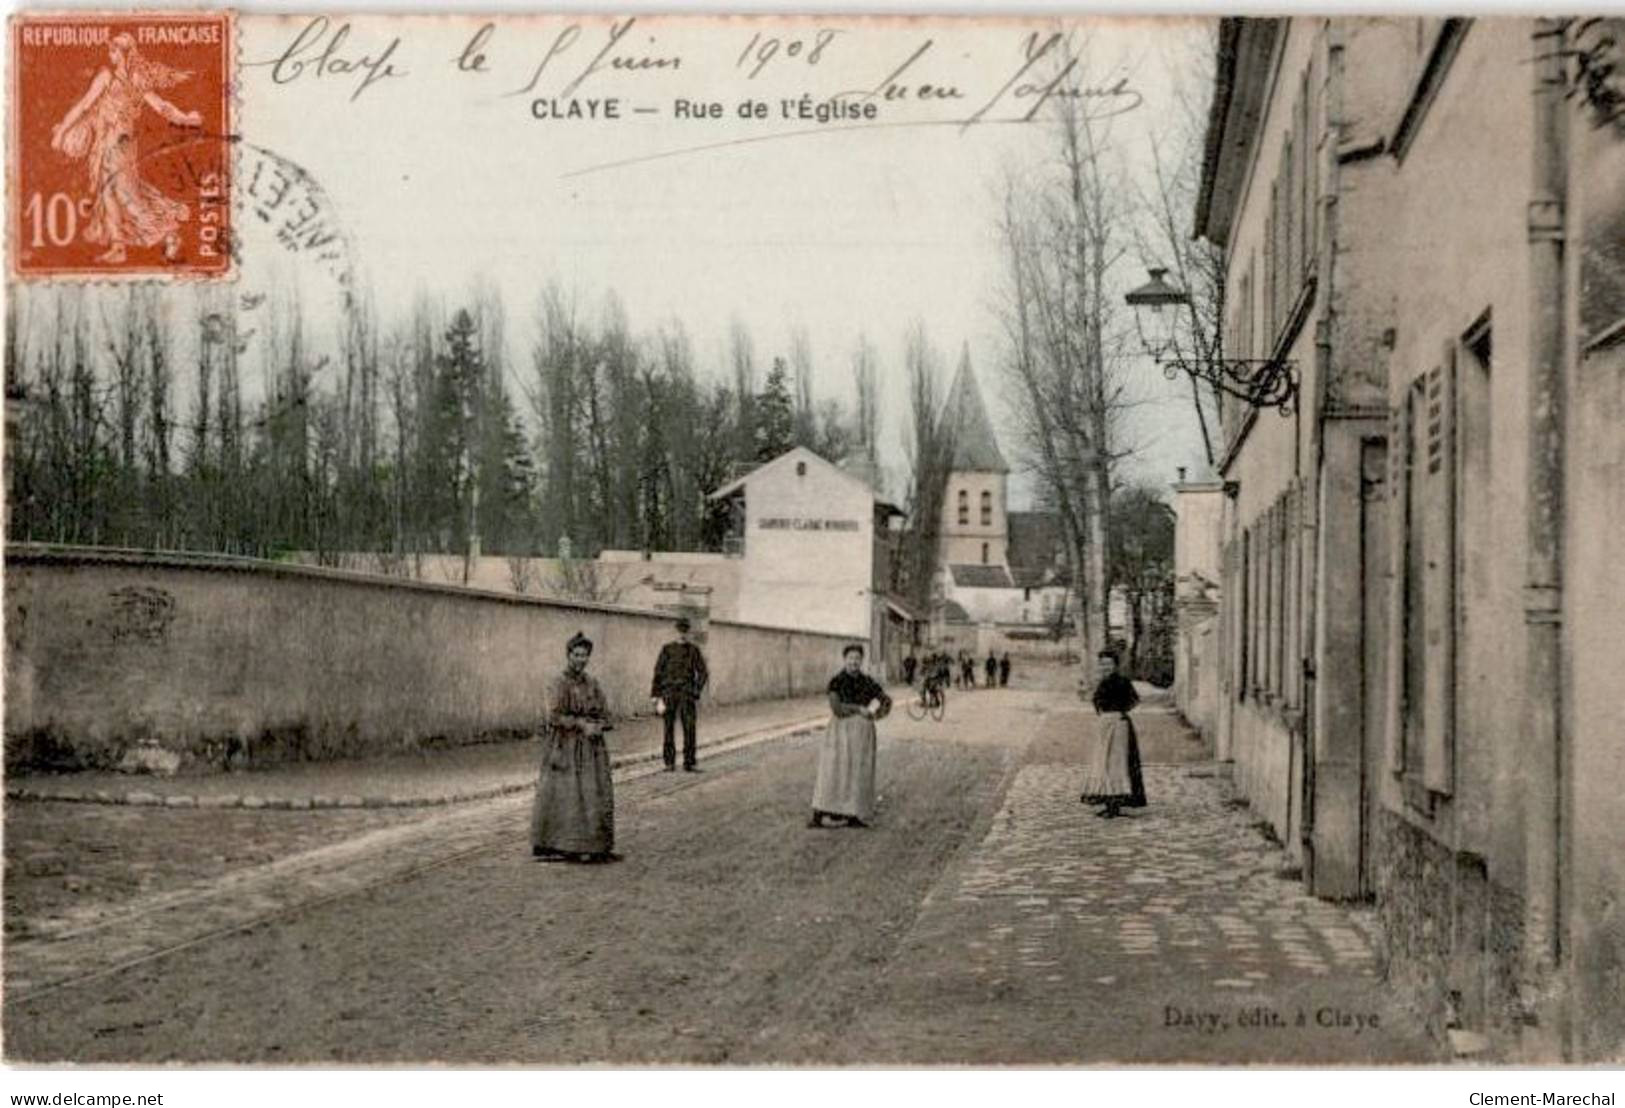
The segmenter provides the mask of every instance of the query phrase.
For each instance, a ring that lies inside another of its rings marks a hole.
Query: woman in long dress
[[[1101,805],[1100,817],[1115,818],[1124,807],[1145,807],[1147,802],[1143,781],[1136,733],[1129,713],[1140,701],[1131,681],[1118,672],[1118,657],[1113,651],[1101,651],[1097,659],[1098,680],[1091,697],[1097,715],[1102,716],[1096,745],[1087,768],[1080,800],[1084,803]]]
[[[585,672],[594,644],[579,632],[568,641],[566,670],[550,682],[547,692],[547,716],[540,770],[532,811],[531,834],[533,856],[543,861],[614,862],[622,860],[614,851],[614,812],[610,757],[603,735],[611,729],[606,697],[599,683]]]
[[[143,58],[129,33],[114,35],[109,44],[109,64],[97,72],[86,92],[53,128],[50,146],[72,159],[86,159],[92,215],[85,232],[86,241],[109,246],[97,261],[116,264],[125,260],[127,247],[147,247],[163,244],[167,258],[179,252],[178,229],[189,217],[188,206],[167,196],[140,177],[136,126],[145,107],[177,127],[201,127],[201,114],[183,111],[156,93],[189,79],[192,74]]]
[[[867,827],[875,812],[876,721],[888,714],[893,703],[881,685],[862,672],[864,648],[855,642],[843,650],[844,667],[828,684],[828,696],[832,717],[821,749],[809,827],[822,828],[826,818],[840,820],[850,827]]]

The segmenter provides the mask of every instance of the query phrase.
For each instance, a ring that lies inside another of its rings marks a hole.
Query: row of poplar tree
[[[719,550],[730,522],[706,497],[745,467],[802,444],[835,461],[856,448],[873,455],[877,421],[874,350],[865,340],[851,356],[859,399],[855,411],[832,399],[814,403],[812,346],[805,332],[793,332],[787,354],[759,360],[749,332],[737,322],[722,345],[724,365],[701,365],[680,325],[635,335],[615,298],[591,312],[556,287],[540,296],[528,365],[510,365],[503,304],[493,289],[481,288],[451,307],[425,297],[386,329],[363,299],[351,299],[326,326],[316,326],[297,300],[228,290],[141,287],[32,289],[8,303],[6,377],[11,420],[9,540],[280,556],[295,551],[337,564],[356,551],[403,561],[430,553],[555,554],[562,546],[580,557],[605,549]]]

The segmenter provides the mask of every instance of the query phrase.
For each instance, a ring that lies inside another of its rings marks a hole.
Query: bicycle
[[[928,684],[921,689],[919,696],[910,699],[907,708],[910,718],[916,721],[923,721],[927,715],[939,723],[945,718],[946,704],[945,692],[940,685]]]

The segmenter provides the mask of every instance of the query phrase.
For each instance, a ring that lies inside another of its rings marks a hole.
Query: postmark
[[[11,275],[18,279],[81,278],[223,278],[232,273],[232,83],[234,27],[230,13],[200,11],[160,13],[31,13],[14,16],[9,26],[12,55],[8,251]]]

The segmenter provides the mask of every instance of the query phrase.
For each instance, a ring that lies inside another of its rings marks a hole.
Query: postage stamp
[[[222,277],[231,273],[231,160],[233,23],[229,13],[198,11],[181,13],[129,13],[61,12],[16,14],[10,22],[12,65],[8,251],[12,275],[20,279],[64,277]]]

